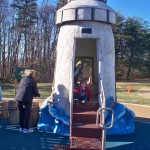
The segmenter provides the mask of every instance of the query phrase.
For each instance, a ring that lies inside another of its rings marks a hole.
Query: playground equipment
[[[56,16],[56,23],[60,28],[59,36],[58,37],[56,62],[54,78],[54,88],[52,96],[46,99],[41,109],[41,116],[38,124],[38,128],[44,130],[48,130],[55,133],[63,135],[70,135],[70,146],[54,146],[55,149],[72,149],[79,150],[86,149],[105,150],[106,134],[106,130],[110,133],[116,133],[121,134],[132,133],[134,130],[134,113],[122,105],[116,102],[115,73],[115,61],[114,38],[112,29],[116,24],[116,12],[108,6],[106,0],[68,0],[68,4],[57,11]],[[83,104],[74,102],[74,95],[73,93],[75,86],[79,81],[75,78],[77,73],[82,75],[80,79],[84,78],[88,79],[88,88],[90,88],[93,96],[93,100]],[[54,100],[47,104],[49,98]],[[110,103],[107,108],[108,99]],[[112,128],[114,123],[116,128]],[[119,123],[121,127],[119,131]],[[77,82],[73,82],[77,80]]]
[[[56,16],[56,24],[60,26],[60,30],[58,38],[57,49],[57,54],[55,70],[54,81],[54,88],[53,95],[54,103],[49,105],[49,111],[51,115],[53,120],[58,119],[57,125],[53,122],[56,128],[53,129],[56,133],[63,134],[60,126],[67,125],[70,129],[70,149],[105,149],[105,144],[106,128],[109,128],[113,126],[113,118],[112,119],[112,124],[108,127],[105,126],[105,111],[111,111],[113,117],[113,113],[112,109],[106,109],[106,99],[111,96],[116,100],[115,87],[115,60],[114,39],[112,29],[112,27],[116,25],[116,12],[107,5],[107,0],[68,0],[68,4],[62,8],[57,11]],[[90,79],[90,83],[94,83],[89,85],[93,94],[93,101],[81,106],[74,103],[73,104],[74,75],[74,70],[77,61],[84,61],[86,67],[91,66],[88,70],[87,76],[86,78]],[[63,118],[69,118],[68,122]],[[95,120],[97,115],[97,121]]]
[[[55,145],[53,149],[58,150],[63,149],[86,150],[105,150],[106,134],[106,129],[110,133],[116,133],[118,128],[111,129],[114,123],[118,126],[121,120],[123,123],[121,126],[124,132],[130,133],[134,131],[134,114],[124,107],[116,102],[115,72],[115,59],[114,38],[112,29],[116,24],[116,12],[108,6],[106,0],[68,0],[68,4],[57,11],[56,16],[56,23],[60,28],[59,36],[58,36],[56,64],[54,78],[54,88],[52,96],[46,99],[41,108],[41,116],[38,124],[38,128],[44,130],[53,132],[58,134],[70,136],[70,146],[60,145]],[[93,100],[83,104],[74,102],[74,95],[73,93],[76,83],[84,78],[88,79],[88,86],[91,90]],[[74,84],[76,72],[83,74]],[[128,130],[129,125],[123,122],[127,123],[131,121],[132,127]],[[111,105],[106,106],[108,99]],[[120,127],[119,134],[123,133]],[[80,64],[79,68],[76,67]],[[49,101],[50,98],[53,102]]]

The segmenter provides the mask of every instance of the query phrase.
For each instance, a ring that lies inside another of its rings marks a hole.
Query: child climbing
[[[86,86],[86,82],[82,80],[81,82],[80,80],[80,85],[75,88],[74,91],[74,100],[78,102],[84,103],[88,101],[91,101],[92,99],[91,93],[90,89]]]

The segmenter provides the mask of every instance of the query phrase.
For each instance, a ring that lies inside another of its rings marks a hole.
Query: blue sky
[[[118,11],[118,10],[126,17],[133,17],[133,16],[145,18],[143,19],[149,22],[150,22],[150,0],[107,0],[107,4],[115,10]],[[50,2],[55,2],[58,0],[47,0]],[[37,0],[39,3],[44,0]],[[13,0],[8,0],[11,1]]]
[[[133,16],[145,18],[143,19],[149,22],[150,22],[150,0],[107,0],[107,4],[112,8],[115,10],[119,10],[125,17],[133,17]]]

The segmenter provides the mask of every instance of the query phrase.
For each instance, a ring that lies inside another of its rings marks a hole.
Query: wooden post
[[[15,79],[15,95],[16,97],[17,87],[17,79]]]

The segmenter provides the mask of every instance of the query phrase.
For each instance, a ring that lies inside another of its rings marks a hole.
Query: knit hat
[[[82,65],[82,61],[78,61],[76,65],[77,68],[78,65]]]

